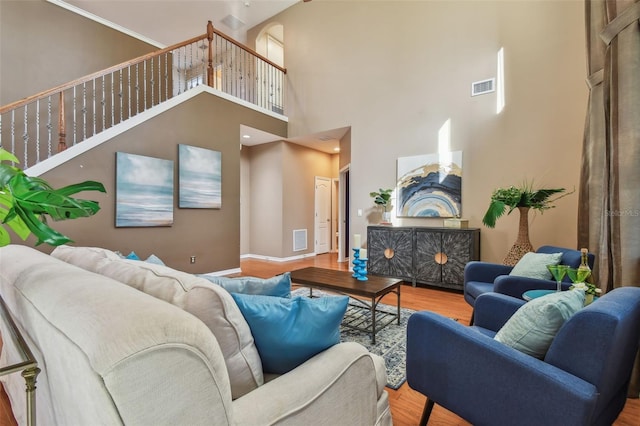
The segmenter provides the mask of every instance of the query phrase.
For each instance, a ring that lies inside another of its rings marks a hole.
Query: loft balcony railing
[[[215,29],[209,20],[205,34],[92,74],[23,99],[0,108],[0,147],[13,153],[20,161],[23,168],[29,167],[93,136],[192,88],[205,84],[225,93],[279,114],[284,114],[284,77],[287,70]]]

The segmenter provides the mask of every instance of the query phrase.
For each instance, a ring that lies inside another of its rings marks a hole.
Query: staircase
[[[218,91],[278,114],[284,114],[284,79],[286,70],[246,46],[215,29],[209,20],[205,34],[108,68],[1,107],[0,112],[0,147],[13,153],[21,162],[21,167],[25,169],[128,120],[189,90],[204,84]]]

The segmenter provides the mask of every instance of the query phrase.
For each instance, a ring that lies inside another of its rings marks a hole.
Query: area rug
[[[364,346],[372,353],[382,356],[385,361],[387,372],[387,386],[392,389],[397,390],[406,380],[406,332],[408,317],[416,311],[409,309],[401,308],[401,320],[399,325],[395,321],[376,333],[376,343],[372,345],[370,333],[341,327],[341,341],[357,342]],[[354,316],[361,317],[369,317],[370,311],[350,304],[345,315],[345,320],[351,320]],[[292,291],[292,296],[309,296],[309,288],[299,288]],[[379,304],[378,309],[392,313],[396,313],[396,307],[391,305]],[[327,293],[317,290],[313,290],[314,297],[323,296]]]

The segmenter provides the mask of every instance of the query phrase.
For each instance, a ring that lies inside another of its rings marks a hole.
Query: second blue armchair
[[[476,298],[481,294],[488,292],[495,292],[521,298],[524,291],[538,289],[556,289],[555,281],[508,275],[514,267],[504,265],[478,261],[467,262],[464,273],[464,298],[471,306],[475,305]],[[535,253],[563,253],[560,263],[576,269],[580,264],[581,260],[581,252],[577,250],[553,246],[541,246]],[[589,266],[593,268],[595,256],[589,252],[588,257]],[[563,289],[567,289],[571,284],[569,278],[565,277]]]
[[[640,288],[622,287],[609,292],[595,302],[580,310],[563,324],[543,359],[534,358],[494,339],[495,334],[525,301],[496,293],[487,293],[478,297],[476,308],[477,319],[476,326],[470,327],[432,312],[417,312],[409,318],[407,330],[407,378],[409,386],[427,397],[421,424],[426,424],[434,403],[443,406],[475,425],[516,425],[523,426],[560,425],[564,426],[611,425],[624,407],[631,373],[640,338]]]

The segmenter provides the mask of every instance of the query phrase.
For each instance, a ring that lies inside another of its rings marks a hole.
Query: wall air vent
[[[300,229],[296,230],[293,230],[293,251],[298,251],[307,250],[307,229]]]
[[[228,15],[220,21],[232,30],[236,30],[245,25],[245,23],[233,15]]]
[[[495,78],[491,78],[493,79],[489,79],[472,83],[471,90],[471,96],[476,96],[496,91],[495,90]]]

